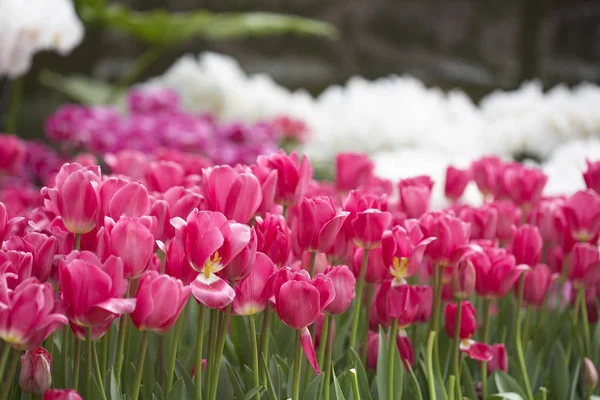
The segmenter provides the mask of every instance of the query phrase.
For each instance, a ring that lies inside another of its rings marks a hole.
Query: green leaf
[[[113,86],[105,82],[82,75],[78,75],[64,76],[48,70],[42,70],[39,75],[39,79],[42,84],[59,92],[66,96],[71,100],[79,103],[91,105],[103,104],[109,98],[115,89]],[[122,97],[124,92],[122,90],[116,98]]]
[[[575,371],[573,376],[571,380],[571,390],[569,398],[571,400],[575,400],[576,396],[576,389],[578,385],[579,381],[579,376],[580,370],[582,363],[576,363]]]
[[[154,388],[154,385],[157,384],[157,380],[155,378],[155,366],[151,351],[152,347],[152,342],[153,341],[149,340],[149,344],[148,349],[146,354],[142,372],[142,385],[141,392],[144,398],[150,398]],[[130,329],[134,329],[131,326]],[[139,347],[138,345],[133,347]],[[135,342],[129,342],[132,343],[137,343]],[[152,339],[152,337],[148,338]]]
[[[246,38],[252,36],[259,37],[286,34],[294,34],[333,37],[337,36],[337,31],[330,23],[295,16],[264,12],[232,13],[213,13],[206,10],[197,10],[189,12],[172,13],[162,9],[158,9],[145,12],[137,12],[119,4],[112,4],[102,10],[86,9],[86,19],[91,22],[96,22],[109,28],[129,34],[147,43],[169,46],[193,37],[217,40]]]
[[[263,393],[264,389],[263,385],[258,387],[253,388],[245,394],[244,398],[245,400],[249,400],[253,398],[258,392],[259,394],[259,396]]]
[[[419,400],[423,400],[423,397],[419,382],[414,372],[414,371],[410,365],[408,365],[408,367],[413,385],[414,390],[414,394],[416,395]],[[467,370],[467,368],[464,369]]]
[[[343,393],[338,380],[336,376],[334,368],[332,366],[332,374],[334,385],[335,390],[336,400],[345,400],[345,397]],[[329,383],[324,383],[327,384]]]
[[[360,395],[362,400],[372,400],[372,398],[369,390],[369,386],[368,379],[363,363],[361,362],[359,354],[357,353],[355,349],[351,348],[350,351],[350,356],[356,369],[359,386]]]
[[[570,381],[569,376],[569,369],[567,363],[566,354],[560,342],[557,342],[554,348],[552,361],[550,367],[550,373],[549,388],[553,398],[562,399],[567,399],[569,394]]]
[[[512,392],[508,392],[504,393],[501,393],[492,395],[488,397],[488,399],[493,400],[524,400],[522,396],[520,394]]]
[[[186,398],[186,391],[184,379],[180,378],[179,378],[172,387],[169,395],[167,399],[168,400],[185,400]]]
[[[230,382],[231,381],[235,395],[236,398],[240,399],[244,398],[244,394],[241,383],[237,375],[233,369],[229,362],[225,362],[228,374]]]
[[[389,368],[388,361],[388,356],[389,342],[382,327],[380,327],[379,334],[379,349],[377,364],[377,370],[376,381],[378,394],[380,399],[386,399],[388,396],[388,391],[387,384]],[[394,351],[394,367],[393,371],[394,389],[394,393],[402,393],[403,389],[403,376],[404,370],[403,363],[400,358],[398,351]]]
[[[176,360],[176,364],[175,369],[177,377],[183,379],[186,391],[186,399],[194,399],[195,395],[195,386],[187,370],[179,360]]]
[[[114,372],[114,370],[110,369],[106,372],[105,377],[106,386],[105,389],[109,396],[109,400],[122,400],[122,396],[118,386]]]
[[[520,386],[516,379],[509,375],[501,371],[496,371],[494,378],[497,388],[500,393],[518,393],[521,397],[525,398],[524,390]]]
[[[302,397],[303,400],[313,400],[317,398],[319,398],[318,397],[317,393],[320,386],[320,384],[323,378],[323,375],[317,375],[319,376],[315,376],[308,386],[303,396]]]
[[[467,363],[463,361],[461,377],[462,381],[464,395],[473,399],[477,399],[478,397],[475,390],[476,385],[474,381],[470,370],[468,367]]]
[[[265,370],[266,372],[266,376],[267,392],[269,393],[273,393],[276,397],[277,395],[277,391],[276,393],[275,387],[271,378],[271,374],[269,369],[266,366],[265,358],[263,353],[261,353],[260,356],[259,361],[261,365],[261,368]],[[270,396],[272,400],[277,400],[277,397],[273,398],[273,396]]]

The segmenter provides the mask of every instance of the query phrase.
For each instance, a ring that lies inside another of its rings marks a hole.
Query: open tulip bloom
[[[597,395],[598,329],[600,298],[600,161],[588,160],[584,180],[588,188],[559,196],[544,196],[547,177],[540,169],[485,156],[466,168],[448,167],[445,183],[424,175],[393,182],[375,176],[375,165],[365,153],[341,153],[336,161],[336,175],[332,182],[315,181],[308,156],[283,151],[257,157],[254,164],[213,165],[197,155],[163,150],[147,155],[129,148],[106,154],[84,154],[50,172],[42,180],[48,184],[38,189],[24,175],[27,146],[16,137],[0,135],[0,370],[0,400],[20,398],[21,393],[48,399],[255,399],[356,399],[591,399]],[[129,106],[141,113],[174,113],[173,100],[166,91],[149,99],[132,94]],[[480,206],[464,202],[462,196],[472,181],[482,194]],[[441,183],[449,207],[432,210],[432,194]],[[94,110],[88,118],[117,118],[111,111]],[[53,135],[60,135],[58,120],[51,124]],[[109,170],[101,170],[94,160],[103,159]],[[67,120],[69,110],[56,116]],[[241,134],[232,128],[223,134]]]

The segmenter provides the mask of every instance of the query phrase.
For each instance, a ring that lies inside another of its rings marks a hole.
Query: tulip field
[[[255,399],[394,400],[400,399],[469,400],[582,400],[597,399],[600,331],[597,325],[600,305],[600,160],[588,160],[582,179],[588,188],[560,196],[542,195],[548,177],[541,169],[494,156],[479,157],[467,168],[448,166],[444,182],[424,175],[393,181],[378,177],[368,155],[349,151],[337,154],[332,180],[317,179],[308,155],[281,149],[306,133],[302,122],[287,118],[251,125],[220,125],[209,117],[175,111],[169,92],[132,91],[128,99],[132,115],[127,119],[103,109],[69,105],[48,118],[46,130],[54,148],[4,134],[0,137],[0,399],[173,400]],[[431,209],[432,186],[443,186],[447,207]],[[466,185],[476,185],[481,201],[476,206],[463,200]]]

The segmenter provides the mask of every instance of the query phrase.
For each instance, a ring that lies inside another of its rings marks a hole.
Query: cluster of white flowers
[[[304,119],[313,133],[305,149],[316,165],[331,165],[336,153],[343,151],[363,151],[373,156],[379,175],[393,179],[419,174],[429,174],[439,182],[443,182],[445,169],[449,164],[464,166],[484,154],[496,154],[507,158],[524,153],[546,160],[541,166],[550,176],[547,193],[569,192],[584,186],[580,175],[584,158],[600,159],[600,114],[596,109],[600,101],[600,87],[593,85],[582,85],[573,89],[559,86],[545,93],[539,83],[527,83],[515,91],[499,91],[488,95],[478,106],[462,91],[445,92],[435,88],[429,88],[413,77],[393,76],[370,81],[357,77],[350,79],[345,86],[331,86],[315,99],[304,91],[290,92],[265,75],[248,76],[233,58],[213,53],[205,53],[198,58],[186,56],[179,60],[162,76],[153,79],[146,85],[171,87],[181,95],[185,107],[194,111],[209,110],[224,118],[233,118],[251,122],[283,114]],[[442,185],[435,185],[434,199],[442,199]]]
[[[53,50],[63,55],[67,54],[82,41],[84,29],[75,12],[72,0],[0,0],[0,26],[2,30],[0,36],[0,78],[6,76],[13,78],[23,75],[29,71],[34,54],[43,50]]]

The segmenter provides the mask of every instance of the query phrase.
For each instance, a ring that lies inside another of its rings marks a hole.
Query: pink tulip
[[[367,249],[373,249],[379,246],[384,232],[389,226],[391,222],[392,216],[389,212],[383,212],[377,209],[369,209],[364,211],[357,213],[355,218],[351,222],[353,233],[353,240],[356,246]]]
[[[370,181],[373,176],[375,166],[366,153],[357,153],[347,152],[345,153],[338,153],[336,157],[335,182],[336,189],[341,192],[345,192],[365,186]]]
[[[165,333],[171,329],[180,315],[189,297],[191,289],[180,281],[167,275],[162,275],[154,271],[148,271],[141,276],[139,280],[136,295],[136,306],[134,311],[130,314],[134,325],[140,330],[149,330],[161,334]]]
[[[413,286],[406,284],[401,284],[397,285],[393,284],[391,280],[386,280],[381,285],[374,300],[377,305],[378,313],[379,317],[386,321],[398,320],[398,324],[400,328],[406,327],[413,323],[415,317],[419,309],[420,298],[418,293]],[[387,312],[387,315],[383,315]]]
[[[471,174],[470,170],[464,170],[449,166],[446,170],[445,187],[444,192],[446,197],[451,201],[456,202],[464,193],[465,189],[471,178]]]
[[[48,351],[43,348],[39,348],[26,351],[24,355],[21,356],[21,366],[19,382],[22,391],[34,395],[41,396],[50,387],[52,380],[51,370],[52,362],[52,357]]]
[[[490,375],[497,370],[505,372],[508,372],[508,365],[509,361],[507,352],[506,348],[504,344],[494,344],[490,346],[490,350],[492,354],[492,358],[487,364],[487,374]]]
[[[204,170],[203,186],[208,209],[221,212],[229,219],[245,224],[249,222],[256,212],[261,204],[262,200],[262,192],[260,183],[257,177],[249,170],[242,172],[237,171],[231,167],[226,165],[209,168]]]
[[[113,220],[117,220],[123,215],[131,217],[140,217],[148,214],[150,207],[150,201],[147,189],[138,182],[128,182],[115,178],[110,178],[103,182],[100,190],[102,210],[105,216],[110,216]]]
[[[182,281],[184,285],[188,285],[197,278],[199,273],[191,267],[190,263],[189,263],[185,254],[183,244],[176,238],[171,241],[167,246],[160,244],[161,250],[166,254],[165,265],[165,272],[166,274]]]
[[[455,299],[466,299],[470,297],[475,290],[476,278],[476,271],[472,262],[468,259],[461,259],[453,269],[452,280],[452,293]]]
[[[412,345],[405,330],[401,329],[398,333],[396,340],[397,347],[400,355],[400,359],[401,359],[406,370],[409,371],[409,366],[412,366],[414,363],[414,354]]]
[[[64,314],[57,312],[57,307],[55,303],[55,295],[51,285],[47,283],[39,283],[34,277],[21,282],[14,290],[9,289],[7,283],[8,274],[1,274],[0,279],[0,337],[9,345],[18,350],[25,350],[37,347],[58,327],[66,324],[68,320]]]
[[[105,260],[111,255],[122,258],[124,269],[123,273],[126,278],[135,278],[139,276],[145,271],[154,252],[154,246],[155,242],[153,233],[156,225],[156,219],[152,217],[133,218],[122,216],[116,223],[109,218],[105,221],[105,226],[101,228],[97,235],[98,244],[97,251],[101,259]]]
[[[591,162],[588,160],[586,160],[587,170],[583,173],[583,177],[587,188],[591,189],[600,194],[600,161]]]
[[[502,248],[490,247],[483,249],[479,248],[464,255],[463,258],[469,260],[475,268],[476,276],[475,291],[481,296],[489,298],[502,298],[507,294],[517,281],[521,275],[528,267],[524,265],[516,265],[515,257]]]
[[[26,150],[25,145],[17,136],[4,134],[0,134],[0,175],[11,175],[17,173],[22,166],[25,159],[25,154]]]
[[[158,198],[154,198],[150,208],[149,215],[157,217],[157,228],[155,232],[155,237],[159,240],[168,240],[174,236],[174,229],[170,222],[171,218],[178,217],[185,219],[196,207],[200,210],[204,209],[204,199],[202,195],[193,190],[184,188],[180,186],[176,186],[169,189]]]
[[[525,274],[523,292],[523,300],[525,304],[532,305],[536,307],[542,307],[548,291],[553,279],[552,273],[549,267],[544,264],[536,264],[530,271]],[[515,285],[515,291],[517,291],[519,285]]]
[[[26,280],[32,277],[33,261],[33,255],[27,252],[11,250],[0,250],[0,273],[8,273],[12,274],[6,278],[10,289],[13,289],[17,284]]]
[[[162,193],[175,186],[182,186],[185,178],[185,172],[183,168],[180,164],[170,161],[159,161],[148,164],[144,173],[144,182],[149,191],[154,191]]]
[[[528,222],[533,225],[537,226],[545,243],[556,245],[564,243],[566,230],[566,219],[564,211],[566,200],[562,197],[552,197],[540,200],[528,214]]]
[[[72,322],[68,323],[74,335],[80,340],[86,340],[87,330],[91,328],[91,339],[94,341],[99,339],[103,337],[108,331],[114,319],[110,319],[105,323],[96,327],[89,328],[77,325]]]
[[[77,391],[69,389],[51,389],[53,390],[48,390],[44,393],[43,400],[82,400],[82,398]]]
[[[379,336],[376,332],[369,330],[367,338],[367,348],[366,353],[367,351],[366,369],[371,371],[375,371],[377,369],[377,365],[379,348]]]
[[[354,190],[350,191],[344,200],[342,206],[343,210],[349,212],[350,214],[347,221],[350,222],[355,218],[357,213],[372,209],[377,209],[383,211],[388,211],[388,201],[386,193],[382,195],[368,192],[364,189],[360,190]]]
[[[254,266],[257,252],[257,236],[254,228],[250,228],[250,237],[249,241],[235,257],[233,257],[226,267],[219,273],[224,279],[231,281],[237,281],[246,277]]]
[[[365,274],[365,281],[369,283],[381,283],[389,275],[389,269],[383,260],[381,247],[369,251]],[[352,271],[357,278],[359,278],[362,267],[362,263],[365,249],[360,248],[356,248],[353,255],[351,265]]]
[[[460,323],[459,337],[461,340],[470,339],[474,334],[476,327],[475,309],[469,301],[464,301],[462,304],[462,309]],[[451,303],[446,305],[444,310],[445,328],[446,333],[450,338],[454,338],[455,334],[456,321],[457,317],[458,305],[457,303]]]
[[[588,189],[589,190],[581,190],[569,197],[564,209],[567,224],[572,236],[576,241],[583,242],[596,242],[600,233],[600,194]]]
[[[502,241],[509,241],[513,236],[516,230],[516,226],[520,224],[522,214],[522,210],[513,203],[513,202],[505,200],[496,200],[489,205],[497,211],[497,226],[496,237]]]
[[[9,237],[10,234],[13,228],[16,224],[24,219],[23,217],[19,217],[9,218],[5,204],[0,201],[0,242],[2,242],[5,238]]]
[[[325,274],[333,283],[335,290],[335,298],[324,310],[328,313],[333,315],[342,314],[348,309],[355,296],[355,288],[356,280],[353,274],[348,267],[344,265],[334,267],[332,266],[325,270]]]
[[[389,269],[394,278],[396,284],[405,283],[404,278],[415,275],[420,269],[424,254],[427,245],[436,239],[431,237],[423,239],[423,235],[418,225],[411,228],[411,233],[401,226],[395,226],[390,230],[384,232],[382,240],[382,255],[384,263]]]
[[[397,336],[396,341],[397,346],[400,356],[400,358],[403,362],[405,368],[408,372],[408,366],[412,366],[414,362],[414,355],[412,346],[405,330],[400,330]],[[377,370],[377,365],[379,349],[379,335],[375,332],[369,330],[367,338],[367,354],[366,369],[373,371]]]
[[[292,228],[293,237],[300,249],[313,252],[327,252],[332,246],[336,236],[339,232],[349,212],[338,212],[332,198],[328,196],[317,196],[315,197],[302,199],[299,205],[297,218],[295,218]]]
[[[274,169],[271,169],[266,166],[253,165],[249,167],[260,182],[262,198],[260,205],[257,210],[257,214],[262,215],[273,212],[275,205],[275,196],[277,188],[278,171]]]
[[[40,233],[32,232],[22,236],[14,236],[4,243],[4,249],[26,252],[32,254],[31,276],[36,277],[39,281],[43,282],[47,281],[50,276],[53,264],[54,258],[57,253],[58,247],[58,242],[56,238],[52,236],[48,236]]]
[[[60,286],[63,300],[67,310],[67,315],[74,324],[84,327],[98,327],[103,326],[121,315],[132,312],[135,308],[136,300],[123,298],[127,290],[127,281],[123,275],[123,263],[121,259],[114,256],[109,256],[103,264],[94,253],[86,252],[78,252],[74,251],[61,261],[59,268]]]
[[[416,314],[413,320],[414,323],[424,323],[428,322],[430,318],[432,313],[433,303],[433,288],[430,286],[414,286],[414,290],[418,295],[420,299],[419,306]]]
[[[127,176],[135,181],[142,179],[146,167],[148,163],[148,159],[146,155],[140,151],[125,149],[113,154],[105,154],[103,158],[106,164],[111,170],[113,174],[117,174]]]
[[[320,348],[321,344],[325,344],[326,338],[322,337],[323,331],[323,324],[325,321],[325,314],[320,314],[317,318],[314,324],[315,336],[314,341],[314,345],[316,349]],[[332,329],[331,333],[332,341],[335,341],[336,328],[335,319],[332,322]]]
[[[429,209],[431,197],[431,193],[434,182],[429,176],[424,175],[416,177],[400,180],[399,184],[400,202],[400,208],[406,214],[408,218],[417,218],[424,214]]]
[[[511,248],[517,264],[524,264],[533,267],[541,261],[543,242],[541,235],[538,228],[530,225],[523,225],[518,228],[512,243]]]
[[[442,266],[447,266],[452,264],[456,251],[464,246],[468,243],[470,235],[470,225],[462,220],[449,213],[436,212],[423,215],[420,220],[425,236],[436,237],[436,240],[429,244],[424,253],[435,263]]]
[[[571,255],[568,273],[568,279],[577,287],[593,287],[600,279],[600,256],[598,248],[596,246],[585,243],[577,243],[573,248]]]
[[[258,166],[277,171],[277,176],[275,198],[276,203],[286,206],[294,205],[299,203],[304,194],[312,175],[312,167],[306,155],[302,156],[301,160],[296,152],[292,152],[289,156],[281,149],[280,152],[267,156],[262,155],[258,157],[257,162]]]
[[[473,176],[473,178],[479,190],[484,196],[493,195],[497,194],[498,176],[502,166],[502,161],[497,156],[486,156],[474,161],[471,165],[471,169]]]
[[[235,297],[232,304],[232,314],[241,316],[253,315],[262,311],[267,307],[268,301],[272,294],[271,277],[277,270],[270,258],[263,253],[258,252],[256,255],[256,261],[249,275],[237,283],[234,288],[235,292]]]
[[[486,239],[493,239],[497,237],[498,213],[497,209],[492,206],[488,203],[487,203],[480,207],[471,207],[467,206],[463,207],[458,211],[457,215],[466,222],[470,223],[471,231],[471,240]]]
[[[526,167],[521,164],[516,163],[510,164],[503,168],[499,178],[499,184],[502,188],[502,192],[518,206],[528,209],[540,200],[542,191],[547,182],[548,178],[540,169],[533,167]]]
[[[254,227],[256,231],[257,239],[257,251],[265,253],[275,264],[279,268],[287,264],[290,256],[291,248],[291,231],[288,227],[284,217],[280,215],[267,213],[264,219],[261,217],[256,217]]]
[[[84,167],[78,164],[64,164],[55,179],[55,186],[51,188],[46,187],[42,188],[42,194],[47,198],[46,207],[62,217],[63,222],[67,230],[76,234],[84,234],[93,230],[96,226],[96,217],[100,206],[99,197],[99,191],[101,180],[100,170],[98,166]]]

